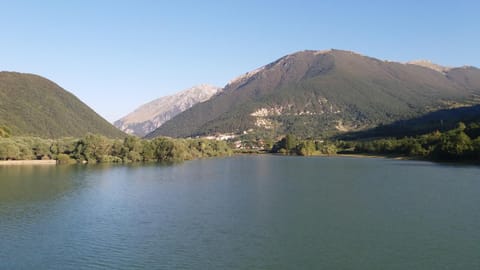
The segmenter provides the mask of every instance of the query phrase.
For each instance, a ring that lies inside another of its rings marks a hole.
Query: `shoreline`
[[[321,154],[317,152],[311,155],[307,155],[303,157],[340,157],[363,158],[383,158],[401,160],[423,160],[419,158],[398,155],[384,155],[378,154],[356,153],[349,153],[351,152],[345,153],[325,154]],[[272,153],[264,151],[254,151],[250,152],[246,151],[239,151],[234,153],[234,155],[262,155],[295,156],[301,157],[301,155],[294,154],[290,155],[279,153]]]
[[[360,154],[337,154],[331,156],[344,157],[363,158],[384,158],[400,160],[410,160],[414,158],[403,156],[396,156],[382,155],[378,155]]]
[[[29,165],[56,165],[58,161],[54,160],[8,160],[6,161],[0,161],[0,166],[10,166]]]

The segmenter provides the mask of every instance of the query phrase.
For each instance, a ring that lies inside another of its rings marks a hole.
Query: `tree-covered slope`
[[[456,68],[442,71],[415,64],[406,64],[379,60],[346,51],[331,50],[327,51],[305,51],[286,56],[274,62],[231,81],[221,94],[178,115],[152,133],[148,137],[164,136],[184,137],[217,133],[240,132],[252,129],[278,134],[292,133],[304,137],[335,134],[341,132],[359,130],[403,119],[407,119],[440,109],[473,104],[478,101],[480,90],[480,70],[472,67]]]
[[[26,135],[53,138],[68,136],[80,137],[88,133],[102,134],[108,137],[123,137],[125,134],[113,126],[72,94],[63,89],[51,81],[36,75],[11,72],[0,72],[0,126],[3,126],[10,130],[11,135]]]

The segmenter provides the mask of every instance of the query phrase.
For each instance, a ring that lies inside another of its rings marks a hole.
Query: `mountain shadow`
[[[395,138],[399,138],[409,136],[416,136],[436,131],[447,131],[455,128],[459,122],[469,123],[476,122],[480,122],[480,105],[475,105],[473,106],[440,110],[429,113],[422,116],[413,118],[406,120],[399,120],[387,125],[380,125],[374,128],[361,131],[345,133],[334,137],[335,139],[346,140],[359,140],[390,137]]]

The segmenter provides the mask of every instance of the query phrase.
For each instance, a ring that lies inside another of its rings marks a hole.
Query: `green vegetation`
[[[11,133],[11,131],[8,127],[4,126],[0,126],[0,138],[6,138],[10,137]]]
[[[333,50],[325,53],[306,51],[286,56],[266,66],[257,72],[236,80],[226,86],[222,94],[216,96],[206,102],[200,103],[178,115],[147,136],[191,137],[221,133],[231,133],[240,134],[249,130],[271,132],[273,138],[286,134],[292,134],[304,138],[328,137],[349,131],[362,130],[375,127],[381,124],[387,125],[395,121],[409,119],[442,109],[478,104],[480,92],[480,70],[475,68],[453,68],[441,73],[428,68],[379,60],[344,51]]]
[[[443,132],[437,131],[427,134],[414,137],[406,137],[399,139],[394,138],[373,140],[357,142],[354,148],[354,152],[359,153],[389,155],[395,155],[427,159],[441,161],[472,161],[476,162],[480,161],[480,123],[471,123],[468,126],[462,123],[458,123],[457,128]]]
[[[232,148],[224,141],[200,139],[176,139],[161,137],[150,140],[141,139],[137,137],[129,136],[123,139],[110,139],[101,135],[89,134],[82,138],[45,139],[34,137],[16,137],[0,138],[0,160],[30,160],[53,159],[62,164],[77,163],[119,163],[142,162],[179,162],[204,157],[227,156],[232,154]],[[401,156],[440,161],[457,161],[480,162],[480,123],[471,123],[467,125],[459,123],[456,128],[443,132],[437,131],[420,136],[399,138],[388,138],[358,141],[326,141],[318,139],[302,139],[292,134],[288,134],[270,147],[271,143],[267,143],[263,140],[252,137],[252,147],[247,147],[238,153],[261,153],[260,142],[262,142],[265,150],[274,153],[305,156],[320,155],[353,154],[381,155],[386,156]]]
[[[227,156],[232,154],[231,148],[223,141],[218,141],[198,139],[174,139],[162,137],[151,140],[143,140],[136,137],[130,136],[123,139],[110,139],[101,135],[90,134],[80,139],[69,138],[57,139],[45,139],[33,137],[22,137],[0,138],[0,160],[25,160],[54,159],[63,164],[74,163],[118,163],[141,162],[179,162],[196,158],[222,156]]]
[[[51,81],[35,75],[10,72],[0,72],[0,137],[17,136],[33,136],[45,138],[76,137],[80,137],[84,136],[89,132],[106,136],[112,138],[124,138],[125,134],[106,121],[76,97],[63,89]]]
[[[291,155],[309,156],[316,155],[333,155],[337,153],[337,147],[336,143],[330,142],[324,142],[323,140],[303,139],[305,140],[298,139],[295,135],[291,134],[287,134],[286,136],[276,143],[273,146],[270,152],[273,153],[277,153]]]
[[[337,141],[325,142],[321,140],[305,139],[298,139],[294,135],[289,134],[273,145],[271,151],[273,153],[307,156],[316,155],[353,154],[380,155],[385,156],[399,156],[438,161],[457,161],[480,162],[480,123],[477,122],[466,125],[460,121],[456,128],[443,132],[437,131],[430,133],[413,137],[393,138],[387,138],[358,141]]]

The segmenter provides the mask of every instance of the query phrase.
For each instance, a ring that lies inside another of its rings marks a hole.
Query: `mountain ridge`
[[[355,130],[373,127],[378,124],[417,116],[430,111],[456,106],[473,104],[480,93],[480,70],[474,67],[450,68],[444,73],[422,66],[381,60],[349,51],[331,49],[324,51],[302,51],[287,55],[271,63],[237,77],[228,83],[221,94],[201,104],[196,105],[175,117],[147,136],[150,138],[158,136],[185,137],[200,136],[217,133],[238,133],[250,130],[262,130],[268,133],[292,133],[304,136],[318,136],[348,130]]]
[[[171,95],[166,96],[155,99],[140,106],[132,112],[113,123],[118,128],[127,133],[136,135],[142,137],[154,130],[173,117],[191,107],[197,103],[205,101],[217,94],[221,91],[221,88],[207,84],[200,84]]]

